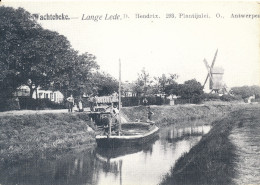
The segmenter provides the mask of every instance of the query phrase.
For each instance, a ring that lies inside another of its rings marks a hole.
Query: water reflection
[[[204,135],[204,134],[209,132],[210,128],[209,124],[204,126],[195,126],[180,128],[176,127],[172,127],[172,129],[168,130],[166,140],[169,142],[175,142],[179,140],[183,140],[186,137],[195,136],[199,136]]]
[[[210,126],[192,127],[184,127],[186,128],[172,126],[161,129],[160,134],[160,138],[152,141],[146,145],[133,148],[121,148],[113,150],[97,148],[87,152],[65,155],[67,156],[59,156],[59,158],[50,160],[35,158],[29,161],[21,161],[17,164],[5,166],[1,166],[0,184],[35,184],[33,185],[42,184],[75,184],[73,185],[82,184],[104,185],[111,184],[136,184],[148,184],[150,185],[159,183],[164,175],[169,172],[170,168],[181,155],[186,152],[200,140],[201,136],[209,131]]]

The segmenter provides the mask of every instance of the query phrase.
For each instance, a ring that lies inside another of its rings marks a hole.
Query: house
[[[30,88],[27,86],[20,86],[20,88],[19,86],[15,92],[14,91],[14,96],[17,97],[29,97],[30,95]]]
[[[63,101],[64,97],[64,95],[59,91],[46,90],[42,90],[38,88],[37,91],[37,95],[38,99],[49,99],[49,100],[54,102],[57,103],[61,103]],[[36,92],[35,90],[32,96],[32,98],[36,99]]]
[[[34,99],[38,98],[39,99],[48,99],[56,103],[61,103],[63,101],[64,97],[64,95],[59,91],[45,90],[38,88],[36,89],[38,90],[33,92],[32,98]],[[14,94],[14,96],[19,97],[29,97],[30,95],[30,89],[29,87],[24,85],[25,86],[20,86]],[[37,91],[37,96],[36,97],[36,93]]]
[[[122,97],[135,97],[136,95],[137,94],[133,91],[134,85],[133,83],[130,83],[126,81],[125,83],[122,83],[122,90],[123,88],[122,92],[123,90]]]

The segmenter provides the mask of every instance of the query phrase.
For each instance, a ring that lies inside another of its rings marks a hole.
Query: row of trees
[[[258,99],[260,98],[260,86],[252,85],[254,86],[249,86],[235,87],[231,88],[232,95],[233,94],[237,96],[239,96],[244,99],[249,97],[253,95],[255,95],[255,98]]]
[[[59,90],[66,95],[73,94],[74,96],[78,96],[84,93],[98,93],[102,95],[106,93],[111,93],[117,89],[117,81],[108,74],[99,71],[99,66],[96,61],[96,58],[93,54],[87,53],[80,54],[72,48],[70,43],[65,36],[61,35],[56,32],[45,29],[33,19],[30,13],[21,8],[16,9],[1,6],[0,9],[0,67],[0,88],[1,96],[10,95],[21,85],[27,85],[30,89],[30,97],[38,87]]]
[[[221,99],[219,95],[215,94],[208,95],[204,94],[202,85],[194,79],[186,81],[182,84],[179,84],[175,81],[179,78],[177,74],[167,74],[169,75],[163,74],[158,77],[151,77],[148,72],[144,69],[142,69],[141,73],[138,74],[138,78],[132,85],[132,90],[136,96],[150,96],[156,94],[164,94],[168,96],[173,94],[181,97],[181,99],[192,100],[192,102],[197,103],[201,102],[201,100],[206,99],[210,99],[215,97],[215,99]],[[258,99],[260,98],[260,86],[254,85],[253,86],[249,86],[235,87],[231,88],[230,94],[223,96],[223,100],[225,99],[236,100],[240,100],[245,99],[255,94],[255,98]]]
[[[144,69],[142,69],[141,73],[138,74],[138,78],[137,79],[132,85],[132,90],[137,97],[140,96],[148,96],[156,94],[172,95],[173,94],[179,96],[183,99],[192,99],[194,103],[195,102],[200,102],[203,97],[202,98],[203,92],[203,88],[201,84],[194,79],[193,79],[186,81],[182,84],[179,84],[175,81],[179,78],[177,74],[168,74],[170,75],[162,74],[161,76],[157,77],[150,77],[149,73]]]

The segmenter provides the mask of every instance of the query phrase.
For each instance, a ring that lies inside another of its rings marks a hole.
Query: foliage
[[[27,85],[30,89],[30,97],[38,87],[56,89],[62,91],[67,97],[71,94],[78,96],[84,94],[82,92],[91,91],[92,87],[88,82],[92,80],[93,72],[99,68],[95,60],[97,58],[93,55],[88,53],[78,54],[78,52],[72,49],[70,43],[65,36],[61,35],[56,32],[45,29],[42,28],[36,21],[30,13],[21,8],[15,9],[8,7],[0,7],[0,61],[0,73],[1,91],[9,91],[4,94],[11,94],[21,85]]]
[[[91,93],[98,94],[99,96],[110,95],[114,92],[118,92],[118,82],[115,78],[108,74],[103,72],[98,72],[94,74],[92,83],[95,88],[91,91],[93,92]]]
[[[243,99],[247,98],[253,95],[255,95],[257,99],[258,98],[260,97],[260,86],[253,85],[255,86],[249,86],[235,87],[231,88],[231,92],[235,95],[243,96],[242,97]]]
[[[260,86],[254,85],[250,87],[253,94],[255,95],[256,99],[259,98],[260,98]]]
[[[202,101],[203,97],[203,88],[201,84],[194,79],[186,81],[185,80],[184,84],[180,84],[178,85],[178,89],[176,93],[179,97],[180,95],[182,99],[189,99],[194,103],[200,103]]]
[[[133,88],[134,93],[137,94],[138,97],[142,95],[143,93],[144,95],[144,96],[151,90],[152,82],[151,78],[150,80],[150,76],[149,74],[145,69],[144,67],[141,72],[141,73],[138,74],[138,78],[135,82],[135,86]]]
[[[169,99],[165,99],[161,97],[155,96],[147,96],[145,97],[122,97],[122,106],[124,107],[133,106],[144,105],[144,101],[143,103],[144,98],[146,98],[148,102],[147,104],[150,105],[158,105],[169,104]]]
[[[170,94],[173,87],[173,86],[177,84],[176,80],[178,77],[178,75],[176,74],[168,74],[170,75],[162,74],[161,76],[157,77],[150,77],[150,74],[143,68],[141,72],[141,73],[138,74],[138,78],[135,82],[132,88],[133,92],[139,97],[143,95],[144,96],[148,95],[148,96],[156,94]]]
[[[34,110],[39,109],[37,110],[52,109],[65,109],[66,107],[66,105],[62,103],[61,104],[50,101],[52,100],[46,99],[41,99],[25,98],[19,98],[20,106],[21,109],[25,109]]]
[[[19,110],[20,108],[19,104],[17,100],[18,99],[12,98],[7,98],[9,99],[5,98],[0,98],[0,111],[6,111],[15,110]]]
[[[158,93],[164,93],[168,95],[172,94],[171,91],[177,83],[176,80],[178,77],[178,75],[176,74],[169,74],[169,76],[167,76],[164,74],[163,73],[161,77],[155,77],[156,83],[157,81],[156,85],[158,89]]]
[[[47,86],[52,80],[55,69],[60,67],[56,63],[64,61],[64,57],[70,47],[70,44],[66,38],[56,32],[44,29],[33,19],[30,13],[21,8],[15,9],[7,7],[0,7],[1,11],[0,12],[0,36],[1,34],[0,43],[0,63],[3,69],[1,76],[3,80],[12,79],[16,83],[11,85],[14,90],[20,85],[28,85],[30,88],[30,95],[32,96],[34,90],[40,86]]]
[[[232,101],[241,100],[241,96],[237,96],[236,94],[235,96],[233,95],[225,94],[221,96],[220,99],[220,100],[225,101]]]
[[[56,69],[54,79],[53,88],[56,89],[60,90],[66,96],[70,96],[70,94],[73,94],[75,98],[76,96],[80,96],[84,93],[92,93],[93,87],[93,83],[90,83],[92,82],[94,77],[95,71],[99,69],[99,67],[95,60],[97,59],[94,55],[87,53],[81,54],[83,55],[78,55],[78,52],[71,49],[67,54],[67,59],[61,63],[59,63],[59,67],[60,68]]]
[[[219,94],[213,93],[204,93],[203,97],[205,101],[206,99],[206,101],[213,100],[219,100],[220,98]]]
[[[166,86],[165,89],[165,93],[168,95],[174,95],[172,94],[177,95],[179,92],[179,86],[177,82],[172,82],[172,83]]]

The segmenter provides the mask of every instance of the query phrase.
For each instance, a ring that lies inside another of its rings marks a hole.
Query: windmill
[[[222,93],[226,92],[226,86],[223,81],[223,79],[224,69],[221,67],[214,67],[214,66],[216,59],[218,51],[218,49],[217,49],[211,65],[210,67],[206,59],[203,60],[204,63],[207,69],[208,73],[204,83],[203,88],[204,88],[209,78],[209,89],[211,90],[210,94],[211,93],[214,91],[215,93],[219,93],[221,89],[224,92]]]

